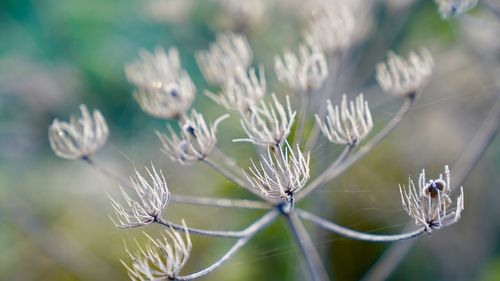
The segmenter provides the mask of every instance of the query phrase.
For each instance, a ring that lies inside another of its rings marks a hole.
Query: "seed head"
[[[162,151],[173,161],[183,164],[190,164],[197,161],[205,159],[211,152],[214,148],[216,143],[216,133],[219,123],[230,116],[226,114],[216,119],[213,125],[207,126],[203,115],[195,110],[192,110],[191,117],[186,119],[181,125],[181,132],[180,136],[173,130],[171,126],[167,126],[170,136],[156,132],[163,145]]]
[[[199,67],[207,81],[215,85],[224,85],[228,78],[235,76],[240,69],[246,70],[251,63],[253,55],[248,42],[245,36],[241,34],[231,33],[225,34],[218,34],[215,42],[210,45],[208,51],[198,51],[195,56]]]
[[[238,68],[234,77],[227,77],[227,80],[222,87],[222,92],[217,95],[207,90],[205,94],[217,103],[228,110],[243,112],[250,110],[250,108],[258,103],[264,96],[266,92],[266,81],[263,67],[259,66],[259,79],[254,68],[250,69],[247,73],[243,68]]]
[[[286,201],[292,201],[295,194],[303,188],[309,179],[310,175],[310,170],[309,168],[310,156],[309,152],[305,157],[300,150],[298,145],[295,153],[286,141],[284,145],[278,146],[268,149],[268,155],[263,157],[258,166],[252,161],[252,165],[249,169],[249,174],[245,173],[246,177],[253,187],[258,189],[268,198],[275,200],[282,199]]]
[[[237,139],[232,140],[235,142],[247,141],[265,147],[272,147],[281,145],[287,138],[295,119],[296,111],[292,111],[289,98],[287,95],[286,98],[287,111],[285,108],[278,100],[274,94],[272,95],[273,103],[267,104],[261,100],[260,106],[251,106],[250,112],[241,112],[241,126],[249,138]]]
[[[138,249],[137,254],[132,254],[127,248],[126,250],[132,260],[132,264],[129,266],[122,260],[122,264],[127,268],[128,274],[131,279],[136,281],[157,280],[175,280],[188,260],[191,252],[192,246],[188,230],[184,221],[183,223],[185,230],[185,240],[180,233],[171,228],[165,230],[165,234],[160,237],[155,239],[145,233],[143,234],[149,239],[149,244],[143,249],[135,239]]]
[[[461,213],[464,208],[464,202],[463,187],[460,188],[461,195],[457,198],[455,207],[451,207],[452,201],[449,196],[451,191],[450,178],[450,172],[448,166],[445,166],[445,180],[441,173],[438,179],[426,181],[425,176],[425,170],[422,170],[419,179],[417,190],[413,181],[409,178],[408,188],[400,185],[400,189],[402,204],[408,215],[414,219],[416,224],[425,227],[428,233],[435,229],[439,229],[448,226],[457,222],[460,218]]]
[[[454,16],[458,16],[468,11],[476,6],[478,2],[478,0],[435,0],[436,4],[438,5],[438,9],[440,14],[443,19],[447,19]]]
[[[91,116],[86,106],[82,104],[80,105],[81,117],[79,118],[72,116],[69,123],[55,119],[49,127],[48,134],[51,147],[57,156],[68,159],[86,159],[106,143],[109,133],[108,127],[104,118],[99,110],[94,110]]]
[[[418,55],[414,50],[409,55],[408,59],[404,59],[392,52],[388,52],[388,58],[386,63],[383,62],[378,64],[376,70],[376,79],[383,90],[392,94],[402,96],[406,96],[413,95],[426,84],[432,72],[434,64],[433,58],[427,49],[423,48]]]
[[[146,170],[150,178],[150,182],[142,176],[138,171],[135,171],[135,175],[130,178],[132,186],[137,196],[137,199],[133,199],[120,187],[122,195],[124,199],[124,203],[120,203],[112,198],[110,197],[111,202],[116,214],[116,220],[113,220],[116,226],[120,228],[133,228],[149,224],[161,217],[169,202],[170,196],[166,181],[161,171],[158,173],[153,165],[151,165],[152,173],[147,167]]]
[[[288,50],[283,54],[283,59],[279,57],[275,57],[275,63],[274,67],[276,75],[281,82],[286,83],[295,91],[304,92],[317,89],[321,87],[328,74],[328,69],[325,56],[317,47],[311,47],[304,44],[299,46],[299,54],[298,56]]]
[[[353,101],[348,102],[345,94],[344,93],[340,106],[333,106],[330,100],[327,100],[327,112],[326,121],[322,122],[319,116],[315,114],[316,120],[324,135],[333,143],[354,145],[366,136],[370,132],[373,127],[373,123],[371,113],[367,101],[365,101],[362,93]]]
[[[326,8],[316,11],[309,23],[304,35],[304,37],[307,43],[313,46],[317,46],[326,53],[331,53],[347,49],[351,44],[351,43],[355,29],[355,19],[350,9],[346,6],[341,6],[336,9],[332,9]]]
[[[139,51],[140,59],[126,66],[127,79],[139,88],[134,94],[135,98],[142,110],[151,115],[158,118],[167,119],[178,118],[186,112],[193,102],[196,92],[196,88],[187,72],[181,68],[178,52],[176,48],[171,48],[167,54],[161,49],[156,49],[154,54],[148,52],[144,50]]]

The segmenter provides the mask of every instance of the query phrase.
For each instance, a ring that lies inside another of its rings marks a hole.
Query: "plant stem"
[[[315,248],[313,243],[302,222],[296,213],[293,211],[285,216],[287,221],[293,235],[302,252],[313,281],[324,281],[329,280],[327,273],[322,264],[321,258]]]
[[[236,241],[236,243],[218,260],[208,267],[202,270],[192,274],[177,277],[175,280],[190,280],[201,277],[215,270],[236,254],[254,235],[263,229],[275,220],[279,214],[277,210],[273,209],[261,218],[244,230],[245,235]]]
[[[173,195],[170,199],[171,203],[189,204],[198,205],[219,207],[232,208],[259,209],[268,209],[272,208],[272,205],[266,202],[256,201],[251,200],[233,199],[220,198],[206,197],[190,196],[184,195]]]
[[[309,109],[310,95],[311,91],[309,90],[301,94],[301,103],[298,114],[297,127],[294,137],[294,146],[298,144],[300,145],[302,140],[306,121],[307,119],[308,107]]]
[[[301,218],[306,219],[316,224],[321,227],[346,237],[358,240],[373,242],[392,242],[410,239],[418,236],[426,232],[425,226],[419,229],[411,232],[401,234],[393,235],[381,235],[365,233],[353,230],[336,224],[306,211],[302,210],[297,210],[297,211]]]

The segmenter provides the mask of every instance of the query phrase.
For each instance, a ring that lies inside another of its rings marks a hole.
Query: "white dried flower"
[[[282,199],[289,201],[293,200],[295,194],[302,189],[310,178],[310,170],[309,166],[310,158],[310,152],[305,157],[300,150],[298,145],[295,153],[286,141],[285,144],[269,149],[267,157],[263,157],[258,166],[252,161],[252,167],[249,168],[250,175],[245,172],[246,177],[253,187],[261,191],[263,195],[268,198],[277,200]]]
[[[440,14],[442,18],[447,19],[450,17],[454,16],[458,16],[468,11],[476,6],[478,2],[478,0],[435,0],[436,4],[438,5],[438,9]]]
[[[373,127],[373,123],[371,113],[367,101],[365,101],[362,94],[358,95],[354,101],[351,100],[348,105],[346,96],[344,93],[340,106],[333,106],[330,100],[327,100],[327,112],[326,121],[322,122],[320,118],[317,114],[315,116],[316,120],[324,135],[333,143],[354,145],[366,136],[370,132]]]
[[[133,95],[143,111],[155,117],[165,119],[180,118],[188,109],[191,105],[195,97],[196,92],[196,88],[187,72],[181,68],[178,50],[171,47],[167,55],[162,49],[156,49],[154,55],[144,50],[139,51],[140,59],[126,66],[125,70],[129,81],[139,88]]]
[[[263,101],[261,101],[260,106],[252,106],[249,112],[241,112],[241,126],[249,138],[237,139],[233,140],[234,142],[245,141],[251,142],[257,145],[267,147],[280,146],[287,138],[295,119],[296,111],[292,111],[289,97],[286,95],[286,103],[287,109],[280,103],[274,94],[272,95],[273,103],[267,104]]]
[[[226,114],[216,119],[214,123],[207,126],[203,115],[195,110],[192,110],[191,117],[187,118],[181,126],[181,135],[179,136],[175,133],[171,126],[167,126],[170,136],[156,132],[163,145],[162,151],[173,161],[183,164],[189,164],[206,158],[214,148],[216,143],[216,133],[219,123],[230,116]]]
[[[178,275],[187,262],[191,253],[192,245],[189,232],[183,219],[183,223],[185,234],[185,240],[180,233],[171,228],[165,230],[165,234],[159,238],[155,239],[144,233],[149,241],[148,245],[143,249],[136,240],[137,247],[139,248],[137,254],[132,254],[127,248],[126,250],[132,260],[132,263],[129,267],[123,260],[122,264],[127,268],[128,274],[131,279],[136,281],[167,280],[174,280]]]
[[[413,95],[426,84],[432,72],[434,64],[433,58],[427,49],[423,48],[418,55],[414,50],[409,55],[407,60],[390,51],[388,54],[388,58],[386,63],[383,62],[378,64],[376,68],[376,78],[379,84],[384,91],[397,95],[404,96],[408,96]]]
[[[99,110],[94,110],[92,116],[89,112],[86,106],[82,104],[80,105],[80,109],[82,116],[78,119],[74,116],[71,117],[69,123],[55,119],[50,126],[48,132],[50,144],[57,156],[68,159],[81,159],[88,160],[90,155],[91,155],[106,143],[109,134],[109,130],[106,121]]]
[[[263,67],[259,66],[259,75],[257,79],[256,69],[252,68],[246,72],[243,68],[238,68],[237,71],[233,77],[229,77],[222,87],[222,92],[217,95],[207,90],[205,94],[217,103],[228,110],[244,112],[249,110],[253,106],[259,102],[264,96],[266,92],[266,81]]]
[[[152,172],[147,167],[146,170],[151,180],[149,181],[142,176],[138,171],[135,171],[135,176],[130,177],[132,186],[138,198],[139,199],[133,199],[120,187],[122,195],[124,199],[124,203],[122,204],[110,197],[111,202],[116,214],[116,220],[113,220],[117,227],[122,228],[131,228],[149,224],[162,217],[162,214],[169,203],[170,195],[166,181],[161,171],[158,173],[152,164]]]
[[[449,166],[445,166],[445,174],[446,178],[444,179],[441,173],[438,179],[426,181],[425,176],[425,170],[421,171],[418,184],[418,191],[413,181],[410,177],[408,187],[400,185],[400,189],[402,204],[408,215],[414,219],[416,224],[425,227],[428,234],[434,229],[439,229],[448,226],[457,222],[460,218],[461,213],[464,208],[464,201],[463,188],[460,189],[461,194],[458,196],[455,207],[449,206],[453,203],[449,196],[451,191]]]
[[[336,9],[326,8],[315,11],[304,34],[305,39],[310,45],[317,46],[326,53],[330,53],[347,49],[351,45],[353,36],[355,29],[355,19],[350,9],[344,5],[340,5],[340,7],[335,6]]]
[[[328,69],[325,56],[318,48],[309,46],[303,44],[299,46],[299,54],[298,56],[288,50],[283,54],[283,59],[277,56],[276,55],[274,67],[277,78],[282,82],[286,83],[295,91],[309,92],[311,90],[319,89],[322,85],[328,74]]]
[[[177,80],[164,85],[158,89],[140,89],[134,93],[134,97],[143,111],[155,117],[165,119],[180,119],[190,107],[195,97],[196,89],[190,77],[185,73],[181,73],[177,78]]]
[[[195,53],[196,60],[201,70],[203,75],[208,82],[217,85],[222,85],[231,77],[237,75],[239,69],[246,70],[251,63],[253,56],[252,51],[246,38],[243,34],[229,33],[225,34],[218,34],[215,42],[210,45],[208,51],[199,51]]]

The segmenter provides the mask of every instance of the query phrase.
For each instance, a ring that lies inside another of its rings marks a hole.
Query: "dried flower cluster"
[[[241,126],[246,136],[232,141],[253,143],[259,160],[251,163],[249,168],[242,173],[235,164],[218,163],[210,156],[216,148],[218,125],[230,115],[224,113],[212,123],[206,121],[203,115],[194,109],[188,114],[196,94],[196,88],[186,70],[182,68],[177,48],[170,48],[167,52],[158,48],[153,53],[143,50],[139,52],[139,59],[125,66],[126,77],[137,89],[133,95],[143,111],[159,119],[171,119],[175,123],[167,125],[167,133],[157,132],[163,151],[172,161],[182,164],[202,163],[207,165],[235,184],[258,196],[260,201],[183,196],[171,196],[162,172],[152,165],[145,177],[136,171],[129,184],[121,188],[122,200],[110,199],[117,216],[112,221],[120,228],[131,228],[156,223],[167,227],[165,234],[157,240],[147,235],[149,244],[134,254],[127,250],[132,260],[131,264],[124,263],[132,280],[191,280],[208,274],[230,258],[255,235],[280,215],[285,217],[306,259],[310,259],[314,247],[306,231],[301,229],[300,220],[307,219],[319,226],[354,239],[389,242],[412,238],[455,223],[459,220],[464,206],[463,188],[454,205],[450,197],[452,191],[449,167],[438,179],[426,181],[424,170],[420,175],[417,188],[411,178],[406,186],[399,186],[403,208],[421,229],[414,232],[395,235],[382,235],[363,233],[348,229],[299,209],[295,203],[326,184],[360,159],[393,130],[410,109],[417,92],[423,88],[432,73],[434,61],[427,49],[411,53],[405,59],[389,51],[387,61],[376,65],[376,79],[383,90],[406,101],[390,122],[372,138],[367,138],[374,126],[369,106],[362,93],[349,102],[344,93],[339,105],[334,105],[327,97],[330,93],[310,94],[323,88],[324,84],[331,86],[327,61],[345,55],[356,39],[355,34],[358,28],[352,12],[362,8],[364,1],[339,1],[338,9],[321,9],[314,13],[304,35],[304,43],[299,43],[297,55],[286,48],[282,56],[274,56],[274,70],[277,80],[287,85],[295,96],[275,94],[267,95],[267,85],[263,66],[252,68],[253,52],[245,35],[228,32],[216,35],[216,41],[206,50],[196,52],[195,57],[205,79],[220,91],[216,94],[205,90],[207,96],[226,110],[239,115]],[[109,134],[106,122],[98,109],[91,115],[85,105],[80,105],[82,118],[72,118],[69,123],[55,120],[49,128],[49,137],[52,148],[58,156],[71,159],[82,159],[95,166],[88,157],[105,144]],[[264,216],[241,231],[207,230],[179,226],[162,218],[170,200],[179,203],[255,209],[268,209]],[[192,247],[189,233],[203,235],[237,239],[233,247],[213,264],[193,274],[179,276],[188,259]],[[311,172],[311,153],[321,132],[332,143],[343,145],[345,150],[323,171],[317,174]],[[455,9],[457,14],[469,9],[474,1],[437,1],[442,9]],[[326,111],[309,112],[310,107],[324,109],[322,102],[326,100]],[[309,262],[309,269],[314,277],[320,265],[315,267]],[[216,153],[223,159],[229,159],[220,148]],[[236,6],[244,1],[226,1]],[[358,150],[357,146],[364,139],[368,140]],[[184,239],[181,234],[183,230],[186,234]],[[301,101],[297,105],[290,101]],[[291,131],[296,134],[290,139]]]
[[[438,5],[438,9],[440,14],[444,19],[448,19],[449,17],[458,16],[468,11],[476,6],[478,2],[478,0],[435,0],[436,4]]]
[[[434,62],[432,57],[427,49],[422,49],[418,55],[416,52],[411,51],[407,59],[405,59],[392,52],[389,52],[387,62],[378,64],[376,70],[376,79],[384,91],[401,96],[413,95],[426,84],[428,79],[431,75]]]
[[[150,280],[175,280],[184,266],[187,262],[191,253],[192,245],[189,232],[184,221],[183,222],[185,234],[185,239],[176,231],[171,228],[164,230],[165,234],[160,237],[155,239],[150,236],[145,234],[149,241],[149,243],[144,250],[136,240],[138,251],[135,255],[127,249],[127,252],[132,260],[131,266],[122,261],[123,265],[127,268],[129,277],[133,280],[137,281]]]
[[[54,152],[60,157],[68,159],[86,159],[106,143],[109,133],[107,123],[99,110],[94,110],[92,116],[85,105],[80,105],[81,118],[77,118],[72,116],[69,123],[55,119],[49,127],[49,138],[50,144]]]
[[[124,199],[124,203],[120,203],[114,199],[110,198],[114,209],[116,213],[116,220],[113,220],[116,226],[122,228],[131,228],[149,224],[160,218],[168,204],[171,196],[165,179],[162,172],[157,172],[154,166],[152,166],[152,170],[146,169],[151,181],[149,181],[136,171],[135,173],[135,177],[131,177],[131,181],[132,187],[138,198],[134,199],[129,196],[122,186],[121,191]]]
[[[317,123],[323,133],[332,143],[353,145],[361,140],[370,132],[373,127],[373,123],[371,113],[367,101],[365,101],[362,94],[357,97],[355,101],[350,101],[348,105],[346,96],[344,93],[340,106],[333,106],[330,100],[327,100],[327,112],[326,121],[322,122],[320,118],[317,114],[315,115]]]
[[[463,188],[460,186],[460,196],[457,198],[455,207],[451,207],[452,201],[450,197],[451,190],[450,172],[448,166],[445,166],[445,180],[441,173],[438,179],[426,181],[425,170],[420,173],[418,184],[418,190],[410,177],[408,187],[400,186],[400,190],[402,202],[404,208],[410,217],[412,217],[417,225],[424,226],[429,233],[433,230],[448,226],[457,222],[460,218],[461,213],[464,208],[464,203]]]

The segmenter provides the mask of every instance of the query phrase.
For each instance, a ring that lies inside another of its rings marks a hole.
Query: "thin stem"
[[[297,200],[301,200],[305,197],[323,184],[337,177],[338,176],[362,158],[385,138],[397,126],[410,110],[414,103],[415,97],[412,95],[406,98],[404,103],[399,110],[388,124],[376,135],[367,143],[358,150],[355,154],[350,157],[344,162],[338,166],[329,174],[324,174],[321,180],[316,180],[304,188],[302,192],[297,195]]]
[[[268,209],[272,208],[272,205],[266,202],[256,201],[251,200],[233,199],[220,198],[204,197],[193,196],[181,195],[173,195],[169,200],[173,203],[188,204],[218,207],[233,208],[258,209]]]
[[[236,231],[228,231],[208,230],[186,227],[189,232],[189,233],[194,234],[214,237],[231,238],[240,238],[245,236],[246,230]],[[161,225],[175,229],[175,230],[185,232],[185,230],[184,226],[173,223],[162,219],[163,218],[158,218],[155,222]]]
[[[80,159],[89,165],[94,169],[103,175],[113,180],[117,181],[120,185],[128,188],[132,188],[131,186],[126,179],[118,175],[117,175],[103,166],[99,164],[92,159],[91,160],[90,156],[87,156]]]
[[[467,177],[472,171],[486,150],[495,138],[500,124],[498,121],[500,118],[500,97],[497,97],[495,104],[484,121],[480,128],[469,143],[464,150],[466,153],[462,154],[453,165],[452,170],[459,170],[457,178],[458,180],[452,182],[452,189],[461,186]],[[391,246],[376,262],[361,280],[372,281],[385,280],[404,258],[413,246],[416,240],[412,240],[404,243]],[[462,163],[460,167],[455,168],[458,163]],[[409,228],[410,222],[405,229]]]
[[[392,242],[410,239],[418,236],[426,232],[426,228],[422,227],[414,231],[406,233],[393,235],[381,235],[365,233],[353,230],[336,224],[306,211],[302,210],[297,210],[297,211],[301,218],[308,220],[316,224],[321,227],[336,233],[343,236],[353,239],[366,241],[373,242]]]
[[[301,143],[307,118],[307,112],[309,107],[310,97],[310,92],[309,90],[301,94],[301,103],[298,114],[297,127],[294,137],[294,146]]]
[[[322,264],[321,258],[315,248],[313,243],[302,222],[296,213],[292,211],[290,214],[286,215],[287,221],[293,235],[302,252],[307,265],[311,275],[313,281],[320,281],[329,280],[327,273]]]
[[[219,165],[215,162],[208,158],[206,158],[202,160],[202,161],[219,173],[227,179],[232,182],[236,185],[241,187],[245,189],[260,198],[265,199],[266,199],[259,191],[255,189],[246,181],[232,174],[231,172]]]
[[[236,254],[255,234],[262,230],[276,219],[279,213],[275,208],[251,225],[245,230],[245,235],[236,241],[236,243],[218,260],[208,267],[202,270],[192,274],[177,277],[175,280],[190,280],[201,277],[215,270]]]

